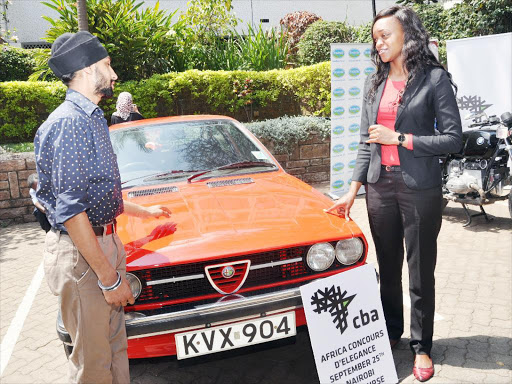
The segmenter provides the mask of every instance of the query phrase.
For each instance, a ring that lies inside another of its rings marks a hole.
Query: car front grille
[[[143,289],[135,305],[165,301],[170,301],[191,298],[198,299],[203,296],[211,295],[222,296],[213,288],[205,274],[205,267],[225,263],[231,263],[243,260],[250,260],[252,269],[248,272],[248,276],[241,289],[245,289],[293,280],[302,277],[316,274],[305,265],[305,257],[308,247],[296,247],[292,248],[239,256],[230,258],[216,259],[212,261],[195,263],[166,267],[131,271],[143,281]],[[342,265],[335,261],[327,271],[343,268]],[[292,262],[283,264],[287,259]]]

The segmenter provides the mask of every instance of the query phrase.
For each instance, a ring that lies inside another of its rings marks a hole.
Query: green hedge
[[[331,127],[330,120],[324,117],[306,116],[284,116],[279,118],[245,124],[246,127],[257,137],[261,140],[271,143],[276,154],[292,153],[293,149],[299,142],[307,140],[311,134],[317,134],[323,139],[330,137]]]
[[[0,82],[5,81],[14,81],[19,80],[23,81],[28,80],[29,75],[35,71],[34,51],[12,47],[6,44],[0,44]]]
[[[313,66],[287,70],[273,70],[265,72],[247,71],[200,71],[194,70],[163,75],[157,75],[145,80],[127,82],[116,85],[114,98],[104,101],[100,104],[108,120],[114,110],[117,95],[124,90],[132,93],[135,102],[145,117],[170,116],[184,113],[191,114],[203,113],[224,114],[240,118],[248,108],[257,109],[262,117],[270,116],[265,110],[271,108],[277,110],[277,116],[290,112],[278,110],[286,103],[292,103],[301,114],[323,116],[330,116],[330,62],[324,62]],[[5,82],[0,84],[0,143],[31,141],[38,127],[47,117],[64,99],[66,87],[58,82]],[[247,84],[247,92],[240,92],[239,84]]]

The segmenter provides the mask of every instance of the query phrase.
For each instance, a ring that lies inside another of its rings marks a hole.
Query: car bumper
[[[165,334],[177,333],[181,331],[211,326],[212,324],[233,322],[243,318],[248,318],[256,316],[264,316],[271,313],[281,312],[285,310],[302,310],[302,301],[300,293],[300,287],[296,287],[269,293],[248,295],[232,295],[233,299],[195,307],[187,310],[165,313],[149,316],[142,316],[134,319],[132,312],[127,313],[125,322],[128,339],[135,339],[148,338]],[[57,332],[60,339],[66,344],[71,345],[71,339],[63,324],[59,313],[57,324]]]

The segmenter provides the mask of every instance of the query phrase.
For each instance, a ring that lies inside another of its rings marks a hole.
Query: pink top
[[[405,81],[386,81],[385,87],[379,106],[377,120],[377,124],[380,124],[394,131],[395,131],[395,124],[397,111],[399,104],[401,95],[405,87]],[[400,165],[400,162],[398,154],[398,149],[396,145],[381,145],[381,161],[383,165]],[[413,148],[412,134],[408,134],[408,142],[407,149],[412,150]]]

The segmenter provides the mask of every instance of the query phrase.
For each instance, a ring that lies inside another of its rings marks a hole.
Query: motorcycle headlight
[[[352,239],[341,240],[337,242],[335,251],[336,257],[341,264],[348,265],[354,264],[362,255],[364,251],[363,241],[359,238],[350,238]]]
[[[310,268],[315,271],[323,271],[327,269],[331,266],[333,262],[335,257],[335,253],[334,249],[332,245],[328,243],[319,243],[312,246],[309,250],[307,254],[307,263]]]
[[[138,277],[131,273],[126,273],[126,279],[129,285],[133,295],[136,300],[140,294],[142,290],[142,284]]]

